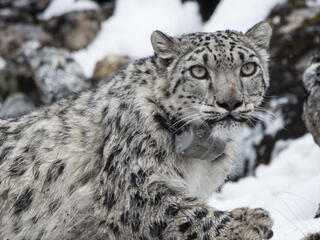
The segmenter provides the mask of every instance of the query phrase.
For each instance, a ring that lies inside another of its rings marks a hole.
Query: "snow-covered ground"
[[[288,239],[293,240],[301,240],[307,233],[320,231],[320,219],[313,219],[320,203],[320,147],[315,144],[310,133],[303,137],[290,143],[289,147],[280,153],[272,162],[269,166],[261,166],[257,168],[255,176],[246,177],[235,183],[229,183],[225,184],[220,193],[215,193],[209,201],[209,205],[219,209],[228,210],[239,207],[263,207],[269,211],[274,220],[274,235],[273,239],[278,240]]]
[[[135,58],[146,56],[152,54],[152,50],[150,42],[150,35],[152,31],[158,29],[173,35],[197,31],[209,31],[222,30],[227,28],[241,31],[245,31],[257,22],[265,19],[271,8],[285,0],[223,0],[214,15],[206,24],[202,24],[198,12],[198,6],[194,3],[181,4],[179,0],[118,0],[115,11],[114,16],[102,23],[102,29],[97,38],[85,49],[72,54],[82,66],[87,76],[91,76],[96,61],[108,54],[128,55]],[[221,209],[231,209],[237,207],[263,207],[270,211],[275,222],[273,239],[288,239],[293,240],[300,239],[308,233],[320,231],[320,219],[313,219],[315,213],[320,202],[320,149],[313,141],[309,134],[300,139],[287,143],[290,146],[278,155],[269,166],[259,166],[254,177],[247,177],[236,183],[229,183],[224,186],[221,192],[213,195],[208,204]],[[87,0],[83,1],[67,0],[55,0],[41,17],[46,18],[64,13],[68,10],[79,9],[84,7],[95,8],[97,5]],[[320,0],[310,0],[310,5],[320,5]],[[68,2],[68,9],[60,6]]]

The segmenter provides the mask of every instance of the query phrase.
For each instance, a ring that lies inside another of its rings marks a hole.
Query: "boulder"
[[[23,23],[30,23],[35,21],[34,16],[33,16],[26,12],[20,11],[19,10],[8,7],[0,7],[0,21],[3,23],[8,23],[6,24],[22,22]]]
[[[4,101],[9,96],[16,93],[21,92],[27,95],[36,105],[40,105],[40,96],[38,91],[34,83],[33,74],[34,74],[33,70],[29,64],[28,61],[24,55],[20,53],[13,53],[5,58],[7,59],[2,59],[3,64],[4,62],[2,69],[0,66],[0,100]]]
[[[91,87],[90,80],[86,78],[79,64],[75,61],[67,50],[50,47],[40,47],[39,43],[35,42],[29,42],[24,47],[24,53],[33,71],[33,76],[35,84],[40,91],[42,102],[45,104],[49,104],[72,93],[77,93],[83,90],[85,90]]]
[[[40,42],[42,46],[49,44],[53,42],[51,35],[47,32],[40,26],[32,24],[26,23],[18,23],[12,24],[0,23],[0,55],[5,56],[10,55],[20,50],[23,45],[28,41],[34,40]]]
[[[93,75],[92,80],[93,84],[97,84],[101,81],[106,80],[111,76],[119,69],[127,64],[133,60],[126,56],[110,55],[108,55],[102,59],[97,62],[95,66]]]
[[[51,1],[52,0],[13,0],[15,1],[9,0],[0,0],[0,7],[9,7],[23,11],[26,11],[32,13],[37,13],[42,11],[48,6]]]
[[[220,2],[220,0],[182,0],[182,2],[191,1],[196,1],[199,5],[199,10],[203,21],[205,22],[209,20],[213,13],[216,8]]]
[[[112,16],[114,12],[116,1],[117,0],[93,0],[98,3],[101,9],[102,15],[103,20],[105,20]]]
[[[77,11],[66,13],[60,16],[54,17],[47,21],[43,23],[44,28],[55,36],[56,46],[66,48],[71,51],[79,50],[88,46],[95,38],[99,31],[101,27],[101,23],[103,19],[102,14],[100,10],[84,10],[82,11]]]

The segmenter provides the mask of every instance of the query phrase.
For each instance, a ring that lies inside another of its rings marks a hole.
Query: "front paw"
[[[244,208],[237,208],[239,209],[234,209],[231,213],[232,220],[230,224],[229,234],[226,239],[249,240],[259,240],[268,239],[272,238],[273,234],[271,229],[273,224],[272,220],[268,213],[264,209],[258,208],[254,209]]]

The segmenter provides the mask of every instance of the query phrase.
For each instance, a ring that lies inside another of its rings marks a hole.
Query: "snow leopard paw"
[[[227,239],[238,240],[261,240],[268,239],[272,238],[273,234],[272,228],[273,222],[267,211],[261,208],[252,209],[246,208],[238,208],[231,211],[232,220],[229,231],[230,234]]]

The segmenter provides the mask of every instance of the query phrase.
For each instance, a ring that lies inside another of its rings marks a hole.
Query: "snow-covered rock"
[[[59,45],[72,51],[79,50],[86,47],[94,40],[100,29],[101,25],[102,18],[102,14],[100,10],[85,10],[81,11],[77,11],[66,13],[60,16],[54,17],[47,21],[43,24],[46,30],[50,32],[55,37],[56,46],[60,46]]]
[[[53,41],[50,34],[47,33],[41,26],[28,23],[17,23],[11,24],[0,22],[0,55],[3,56],[9,55],[20,50],[24,43],[28,41],[34,40],[38,41],[42,44],[48,44]]]
[[[89,88],[91,86],[89,80],[84,75],[80,65],[76,62],[74,60],[69,52],[65,50],[48,47],[39,48],[39,44],[36,42],[28,42],[24,48],[24,53],[28,60],[30,65],[34,71],[34,80],[36,85],[40,91],[42,100],[45,104],[49,104],[72,93],[76,93]]]

